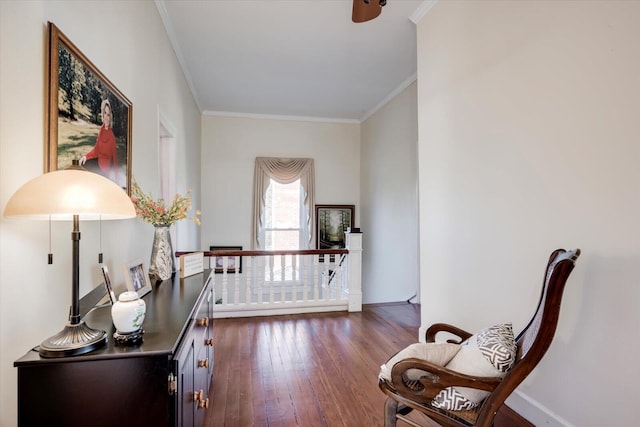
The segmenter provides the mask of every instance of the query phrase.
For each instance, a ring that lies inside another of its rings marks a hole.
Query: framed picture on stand
[[[228,259],[227,260],[227,273],[231,274],[238,273],[238,274],[242,273],[242,257],[237,257],[239,260],[236,266],[236,256],[225,256],[223,255],[214,257],[214,264],[213,266],[215,273],[219,274],[223,273],[224,263],[224,258]],[[210,246],[210,251],[242,251],[242,246]]]
[[[101,266],[101,270],[104,278],[104,283],[112,305],[117,301],[117,299],[114,291],[112,285],[111,280],[109,274],[108,268],[106,265],[102,264]]]
[[[125,264],[123,267],[125,275],[125,279],[128,291],[134,291],[138,293],[139,297],[141,297],[152,290],[149,277],[144,266],[144,264],[141,259],[138,259]]]
[[[317,249],[342,249],[346,247],[345,233],[349,228],[354,227],[354,221],[355,205],[316,205],[316,245]]]

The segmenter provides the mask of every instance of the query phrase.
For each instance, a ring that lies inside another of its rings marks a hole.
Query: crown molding
[[[378,104],[368,112],[361,118],[359,122],[363,123],[389,102],[397,96],[414,82],[417,80],[417,74],[414,74],[407,79],[403,82],[390,93]]]
[[[425,0],[416,10],[409,18],[413,23],[417,25],[424,17],[435,5],[439,0]]]
[[[289,121],[316,122],[333,123],[360,124],[361,122],[356,119],[328,118],[305,116],[294,116],[263,114],[217,111],[207,110],[202,113],[205,116],[212,116],[227,117],[240,118],[261,119],[266,120]]]
[[[158,11],[171,44],[189,88],[199,111],[202,111],[201,104],[190,73],[189,73],[187,65],[182,53],[173,29],[173,26],[166,10],[165,0],[154,0],[154,2]]]

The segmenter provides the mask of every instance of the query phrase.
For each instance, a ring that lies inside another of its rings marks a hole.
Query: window
[[[264,239],[266,250],[298,250],[305,243],[300,239],[303,234],[300,226],[301,222],[300,214],[303,210],[301,204],[301,188],[299,179],[286,185],[271,179],[265,197],[265,216]],[[276,263],[273,268],[273,275],[270,274],[270,266],[265,265],[265,281],[269,282],[282,280],[291,281],[300,276],[298,268],[294,269],[291,256],[285,256],[284,275],[283,274],[283,265]],[[296,255],[296,265],[300,260]]]
[[[311,231],[313,220],[314,192],[314,170],[313,159],[297,158],[271,158],[259,157],[255,159],[254,182],[254,194],[252,240],[251,247],[256,250],[288,249],[284,244],[290,244],[292,249],[309,249],[313,247],[314,237]],[[267,203],[271,203],[271,208],[267,209]],[[266,242],[267,236],[271,242]]]
[[[271,179],[265,198],[265,225],[264,229],[265,237],[265,250],[296,250],[301,248],[301,219],[300,215],[301,211],[301,188],[299,179],[289,184],[283,184]]]
[[[310,249],[313,244],[313,236],[311,230],[313,219],[314,193],[314,170],[313,159],[297,158],[271,158],[259,157],[255,159],[254,180],[254,201],[252,239],[252,248],[258,250],[289,250]],[[298,281],[300,277],[300,257],[287,255],[274,265],[275,258],[271,256],[269,265],[265,265],[264,274],[264,281],[272,284]]]

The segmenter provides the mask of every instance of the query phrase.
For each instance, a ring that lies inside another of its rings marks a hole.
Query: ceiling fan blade
[[[375,18],[381,14],[382,8],[381,2],[378,0],[370,0],[366,3],[365,0],[353,0],[352,21],[355,23],[365,22]]]

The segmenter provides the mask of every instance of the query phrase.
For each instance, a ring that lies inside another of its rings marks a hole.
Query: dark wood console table
[[[144,331],[143,342],[137,346],[116,345],[112,336],[115,330],[111,320],[110,306],[95,309],[85,317],[87,324],[94,328],[108,331],[109,340],[106,345],[90,353],[74,357],[54,358],[41,358],[35,348],[13,363],[18,370],[18,425],[23,426],[107,427],[146,426],[202,426],[210,398],[209,391],[213,369],[213,291],[209,278],[210,270],[182,279],[177,276],[153,287],[152,291],[144,297],[147,309],[143,327]]]

